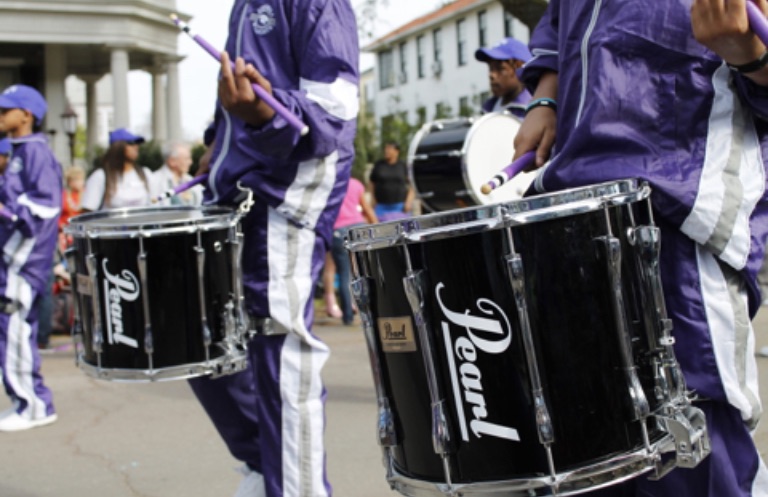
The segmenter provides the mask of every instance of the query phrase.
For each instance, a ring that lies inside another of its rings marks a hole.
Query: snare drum
[[[430,215],[349,230],[348,245],[355,275],[352,287],[363,319],[379,404],[379,441],[384,449],[388,480],[399,492],[409,496],[460,495],[465,496],[572,495],[608,486],[651,470],[660,476],[677,466],[692,467],[710,452],[702,413],[690,404],[674,353],[658,275],[658,229],[651,223],[649,188],[628,180],[544,195],[508,203]],[[662,465],[662,453],[674,453],[669,464]]]
[[[75,238],[68,256],[75,297],[76,321],[74,332],[79,367],[90,376],[111,381],[140,382],[182,379],[211,374],[215,375],[232,373],[245,368],[245,315],[242,311],[239,216],[232,210],[224,207],[190,207],[178,206],[101,211],[74,217],[64,231]]]
[[[518,118],[506,113],[491,113],[480,117],[440,120],[425,124],[416,134],[409,147],[408,160],[409,173],[416,192],[423,205],[430,211],[442,211],[471,206],[487,205],[521,198],[535,176],[534,172],[519,174],[499,188],[486,195],[481,192],[481,187],[511,162],[514,152],[513,140],[520,126]]]

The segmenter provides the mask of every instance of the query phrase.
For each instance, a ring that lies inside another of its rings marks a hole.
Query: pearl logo
[[[440,293],[445,285],[440,282],[435,289],[437,300],[446,320],[442,322],[442,329],[454,395],[454,399],[458,422],[463,440],[470,441],[470,432],[476,438],[488,436],[514,441],[520,441],[520,436],[516,429],[489,422],[489,413],[483,389],[483,373],[476,363],[481,354],[497,355],[506,352],[511,344],[512,332],[510,321],[502,309],[494,302],[488,299],[477,299],[476,306],[479,312],[474,315],[468,310],[457,312],[448,309],[443,303]],[[466,336],[460,336],[454,340],[451,332],[452,328],[465,331]]]
[[[104,294],[106,301],[106,316],[109,344],[119,343],[137,349],[139,348],[137,340],[125,335],[122,302],[135,302],[140,294],[140,287],[138,278],[130,271],[124,270],[118,275],[111,274],[107,268],[108,259],[104,258],[102,265],[105,277],[104,284]]]

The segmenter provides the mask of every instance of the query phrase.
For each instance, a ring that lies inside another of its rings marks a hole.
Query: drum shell
[[[449,412],[450,433],[456,444],[451,460],[454,482],[463,483],[537,477],[549,474],[546,451],[538,436],[531,386],[532,371],[526,359],[521,326],[505,256],[511,253],[510,236],[524,264],[526,308],[533,334],[536,361],[554,429],[553,457],[557,472],[573,470],[643,448],[641,423],[645,423],[653,441],[663,436],[655,422],[634,420],[620,352],[606,262],[600,239],[609,234],[604,210],[555,219],[422,242],[352,252],[360,272],[372,282],[372,305],[383,384],[394,411],[399,444],[393,450],[395,466],[404,474],[415,479],[443,481],[443,462],[433,451],[430,399],[420,342],[413,351],[386,352],[380,324],[390,318],[412,317],[401,278],[407,271],[406,260],[425,275],[425,300],[430,333],[436,345],[435,366]],[[632,205],[609,208],[610,233],[616,233],[622,248],[622,285],[634,360],[647,397],[653,410],[659,406],[644,320],[637,295],[641,291],[625,233],[635,222],[648,219],[648,213]],[[509,344],[501,353],[484,353],[481,348],[498,349],[499,338],[451,323],[446,311],[486,318],[505,316],[509,323]],[[473,436],[471,425],[473,418],[518,431],[519,442],[487,435]],[[462,435],[462,409],[468,437]]]
[[[105,369],[134,370],[156,369],[187,364],[201,363],[224,354],[224,349],[215,346],[224,339],[228,304],[232,303],[234,290],[230,226],[200,228],[199,239],[205,258],[202,282],[205,293],[205,308],[212,347],[207,347],[204,339],[199,289],[200,285],[197,254],[198,229],[191,227],[185,230],[141,236],[137,232],[111,233],[107,237],[76,236],[74,242],[75,266],[76,275],[74,287],[83,332],[81,358],[88,365]],[[94,254],[96,264],[100,317],[103,345],[99,355],[95,343],[93,282],[86,261],[89,254]],[[145,314],[142,301],[145,290],[148,297],[152,342],[152,365],[145,343]],[[142,287],[138,259],[143,247],[146,257],[146,287]],[[114,282],[123,282],[125,292],[121,293]],[[140,287],[136,295],[135,285]],[[118,337],[121,328],[123,338]]]

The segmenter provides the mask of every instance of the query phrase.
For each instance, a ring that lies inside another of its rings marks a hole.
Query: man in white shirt
[[[172,143],[165,147],[163,152],[165,163],[162,167],[153,173],[155,181],[163,193],[193,179],[189,172],[190,167],[192,163],[191,151],[189,145],[182,143]],[[203,186],[197,185],[163,201],[164,205],[201,205],[203,196]]]

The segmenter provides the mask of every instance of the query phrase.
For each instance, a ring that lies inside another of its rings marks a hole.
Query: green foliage
[[[408,122],[406,113],[399,113],[392,115],[382,117],[381,139],[380,143],[393,142],[398,143],[401,149],[401,158],[404,160],[410,143],[420,126],[418,125],[412,125]]]
[[[201,142],[194,145],[191,149],[191,154],[193,163],[190,168],[190,174],[194,177],[199,167],[199,163],[201,158],[208,148]]]
[[[141,145],[139,149],[139,155],[137,160],[137,164],[148,168],[153,171],[155,171],[164,165],[164,160],[161,146],[157,141],[153,140]]]

